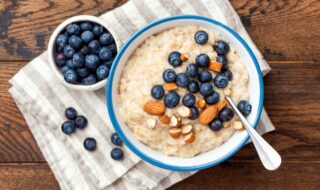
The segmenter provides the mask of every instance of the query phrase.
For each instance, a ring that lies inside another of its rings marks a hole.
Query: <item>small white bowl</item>
[[[129,39],[121,49],[116,57],[109,75],[109,79],[106,92],[106,99],[110,119],[115,129],[129,149],[146,161],[156,166],[171,170],[184,171],[201,170],[218,164],[224,161],[233,155],[244,146],[249,138],[247,131],[237,131],[225,142],[220,146],[207,152],[195,156],[191,158],[184,158],[168,156],[147,146],[138,140],[133,133],[125,123],[119,111],[118,94],[119,81],[124,67],[130,57],[135,50],[144,40],[150,36],[173,27],[192,25],[202,26],[212,30],[218,33],[225,38],[232,48],[236,50],[245,64],[250,78],[248,86],[250,97],[249,101],[252,106],[252,112],[247,118],[249,122],[252,126],[257,127],[262,110],[264,93],[262,75],[257,61],[252,51],[245,41],[235,32],[228,27],[212,19],[204,17],[191,15],[183,15],[179,16],[175,16],[162,19],[148,25],[140,30]]]
[[[61,32],[61,31],[65,29],[68,24],[78,22],[87,21],[99,24],[103,26],[106,30],[110,32],[113,37],[116,44],[117,49],[119,53],[119,51],[121,44],[121,42],[116,32],[102,19],[101,18],[89,15],[82,15],[78,16],[75,16],[68,19],[61,23],[54,31],[50,38],[48,46],[48,57],[49,63],[51,66],[58,79],[66,86],[70,88],[75,90],[92,91],[99,89],[106,86],[108,78],[107,78],[96,83],[92,85],[73,84],[67,83],[64,79],[63,75],[60,71],[58,67],[55,62],[55,42],[57,37]]]

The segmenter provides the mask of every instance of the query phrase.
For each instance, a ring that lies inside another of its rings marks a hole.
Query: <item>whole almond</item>
[[[210,61],[209,67],[208,65],[209,70],[213,71],[220,72],[222,68],[222,63],[216,62],[217,61],[212,61],[211,63]]]
[[[227,104],[228,103],[226,99],[221,100],[223,101],[218,102],[217,107],[218,107],[218,111],[222,110]]]
[[[165,111],[166,108],[164,104],[160,102],[156,101],[149,101],[147,102],[146,102],[143,108],[143,110],[147,113],[151,114],[152,115],[162,115]]]
[[[168,125],[170,122],[170,118],[166,115],[162,115],[162,117],[161,115],[159,119],[160,121],[160,122],[166,125]]]
[[[181,131],[181,128],[171,128],[170,130],[169,128],[169,133],[172,138],[178,138],[181,133],[182,129]]]
[[[217,106],[215,105],[211,105],[213,106],[209,106],[204,110],[202,111],[199,117],[199,122],[204,125],[206,125],[210,123],[215,117],[218,112]]]
[[[180,116],[186,118],[186,117],[190,117],[192,114],[192,113],[191,109],[185,106],[181,106],[177,111]]]
[[[177,84],[173,82],[169,83],[166,83],[164,86],[166,90],[170,92],[171,91],[177,90],[178,88]]]
[[[206,107],[206,103],[204,99],[199,99],[198,98],[197,103],[198,108],[202,110],[203,109]]]
[[[182,134],[187,134],[191,132],[193,127],[192,126],[191,124],[185,124],[187,125],[183,125],[182,128]]]
[[[191,143],[195,140],[195,136],[194,132],[190,132],[190,133],[185,135],[184,137],[184,141],[187,143]]]

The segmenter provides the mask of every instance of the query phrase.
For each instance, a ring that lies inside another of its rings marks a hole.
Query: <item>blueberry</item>
[[[93,34],[98,37],[104,32],[104,30],[102,26],[98,24],[94,26],[92,30]]]
[[[83,143],[84,148],[89,151],[92,151],[96,149],[96,144],[97,146],[96,140],[93,138],[89,137],[85,139]]]
[[[208,67],[210,60],[209,56],[205,54],[199,54],[196,58],[195,63],[196,61],[196,64],[200,67]]]
[[[188,87],[188,91],[192,93],[196,93],[199,92],[199,87],[200,89],[198,82],[196,81],[190,81]]]
[[[170,53],[168,57],[168,61],[171,66],[176,67],[177,67],[182,65],[182,61],[180,57],[181,55],[181,53],[177,51],[174,51]]]
[[[119,146],[123,144],[121,143],[123,143],[121,138],[120,137],[117,133],[113,133],[111,136],[111,141],[114,145],[118,145]]]
[[[90,73],[89,69],[87,67],[83,67],[81,68],[77,68],[77,73],[80,78],[84,78],[88,76]]]
[[[110,154],[112,159],[117,160],[121,160],[123,157],[123,151],[121,149],[117,148],[114,148],[112,149]]]
[[[103,64],[107,65],[110,69],[113,63],[114,59],[110,59],[112,60],[105,61]]]
[[[70,45],[66,45],[64,48],[64,56],[67,58],[72,58],[72,57],[75,52],[74,47],[73,49]]]
[[[78,68],[79,68],[83,67],[85,60],[84,56],[83,55],[79,53],[75,53],[73,56],[72,60],[76,66]]]
[[[199,73],[199,69],[197,65],[195,64],[189,64],[187,67],[186,72],[188,76],[192,78],[197,77]]]
[[[184,95],[182,99],[182,101],[183,105],[189,107],[193,107],[196,101],[196,99],[194,95],[190,93],[188,93]]]
[[[232,72],[228,69],[226,71],[225,69],[222,73],[229,79],[230,82],[232,80],[233,76]]]
[[[173,108],[178,105],[179,101],[180,101],[180,97],[178,93],[174,91],[172,91],[165,95],[164,100],[164,104],[165,102],[166,107],[171,108]]]
[[[89,50],[93,53],[94,53],[98,54],[101,48],[99,41],[95,40],[91,41],[88,45]]]
[[[82,84],[87,85],[91,85],[96,83],[97,82],[96,77],[92,74],[90,74],[90,75],[82,79]]]
[[[90,69],[95,70],[97,70],[95,69],[99,66],[100,60],[98,56],[93,54],[89,54],[91,55],[87,55],[85,58],[85,66]]]
[[[226,55],[229,51],[229,45],[225,42],[221,40],[217,41],[213,46],[213,48],[218,54],[219,55]]]
[[[214,91],[213,86],[211,83],[204,83],[200,85],[200,92],[204,97],[209,95],[213,94]]]
[[[94,34],[90,31],[86,30],[88,31],[84,31],[81,35],[81,38],[83,42],[87,44],[93,40],[94,38]]]
[[[56,65],[60,67],[64,65],[65,65],[66,61],[66,56],[65,58],[64,54],[60,53],[56,55],[55,61]]]
[[[105,47],[104,47],[100,49],[99,55],[100,59],[106,61],[112,59],[112,52],[109,48]]]
[[[152,97],[156,99],[160,99],[164,96],[165,92],[163,86],[159,85],[156,85],[152,87],[151,92]]]
[[[192,114],[191,117],[189,117],[190,120],[194,120],[198,118],[199,114],[200,113],[198,108],[194,106],[190,108],[192,109],[191,110]]]
[[[72,107],[69,107],[65,109],[65,117],[70,120],[74,120],[76,118],[77,114],[76,110]]]
[[[104,79],[108,77],[109,73],[110,70],[108,66],[104,65],[101,65],[97,68],[96,73],[96,77],[99,81]]]
[[[228,67],[228,61],[225,55],[218,55],[216,59],[216,61],[222,64],[222,69],[227,69]]]
[[[238,103],[237,107],[242,114],[246,117],[247,116],[251,113],[252,107],[249,102],[245,100],[242,100]]]
[[[212,74],[207,70],[203,70],[203,71],[199,73],[198,78],[198,79],[201,83],[210,82],[212,79]]]
[[[208,35],[207,32],[203,31],[204,30],[200,30],[196,32],[194,36],[194,38],[197,44],[203,44],[207,43],[208,39]]]
[[[68,36],[64,34],[59,34],[56,39],[56,44],[58,47],[62,47],[62,48],[67,45],[68,41]]]
[[[69,67],[67,68],[74,69],[75,69],[77,65],[76,66],[75,61],[74,63],[72,59],[68,59],[70,60],[67,60],[66,65]]]
[[[60,72],[64,75],[65,73],[69,68],[67,65],[65,65],[60,68]]]
[[[116,55],[117,53],[117,47],[115,43],[112,44],[108,46],[107,47],[112,51],[113,55]]]
[[[83,43],[80,37],[76,36],[77,35],[72,35],[71,38],[70,36],[68,41],[70,46],[75,49],[79,49],[81,48]]]
[[[75,132],[76,127],[74,123],[75,122],[70,121],[66,121],[61,125],[61,129],[64,134],[69,135],[70,135]]]
[[[189,83],[189,79],[187,75],[184,73],[179,73],[178,75],[177,73],[176,82],[179,87],[187,87]]]
[[[77,35],[80,34],[80,30],[81,32],[80,27],[79,25],[75,23],[70,23],[72,24],[69,24],[66,28],[67,33],[71,35],[75,35],[73,34]]]
[[[176,76],[177,78],[176,72],[172,69],[166,69],[163,73],[163,74],[162,76],[164,81],[167,82],[175,82],[176,80]]]
[[[86,55],[89,53],[89,48],[87,46],[83,46],[80,50],[79,52],[83,55],[85,56]]]
[[[57,45],[56,46],[55,50],[56,54],[63,53],[63,51],[64,47],[61,47]]]
[[[216,87],[221,88],[225,88],[228,84],[229,79],[222,73],[218,73],[220,74],[217,74],[214,80],[214,83]]]
[[[88,122],[86,117],[85,117],[81,115],[76,117],[74,122],[75,122],[76,127],[82,129],[86,127]]]
[[[209,127],[211,130],[216,132],[217,131],[221,130],[223,127],[223,123],[220,119],[216,118],[214,120],[209,123]]]
[[[69,83],[74,84],[78,83],[77,82],[77,78],[78,80],[77,75],[77,74],[74,70],[70,69],[69,69],[65,72],[64,76],[64,80]]]
[[[92,30],[93,26],[90,22],[84,21],[86,22],[82,22],[80,25],[81,30],[85,31],[86,30]]]
[[[113,41],[114,40],[112,35],[109,33],[105,33],[101,35],[99,39],[100,43],[103,45],[110,45]]]
[[[231,108],[225,107],[227,108],[223,108],[218,114],[218,118],[224,122],[227,121],[231,120],[233,118],[234,114],[233,110]]]
[[[217,103],[218,103],[220,95],[219,97],[219,94],[216,92],[212,92],[214,93],[205,97],[205,100],[207,104],[213,105]]]

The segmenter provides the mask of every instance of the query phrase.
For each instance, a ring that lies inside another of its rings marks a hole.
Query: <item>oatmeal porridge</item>
[[[251,112],[251,106],[247,101],[249,97],[248,90],[249,75],[243,62],[235,50],[224,41],[220,35],[209,29],[197,26],[185,26],[172,28],[149,37],[138,47],[128,60],[121,76],[119,88],[119,97],[120,113],[127,125],[134,133],[137,139],[148,146],[169,156],[186,157],[192,157],[198,154],[214,149],[230,138],[235,131],[243,128],[242,124],[226,103],[225,95],[229,95],[237,103],[240,110],[245,116]]]

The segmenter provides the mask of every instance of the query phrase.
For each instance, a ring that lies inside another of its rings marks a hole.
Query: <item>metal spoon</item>
[[[278,169],[281,164],[281,158],[277,151],[273,148],[272,149],[271,145],[262,138],[251,125],[241,113],[230,97],[226,96],[227,101],[234,110],[242,122],[250,137],[254,145],[262,163],[266,169],[270,170],[274,170]]]

